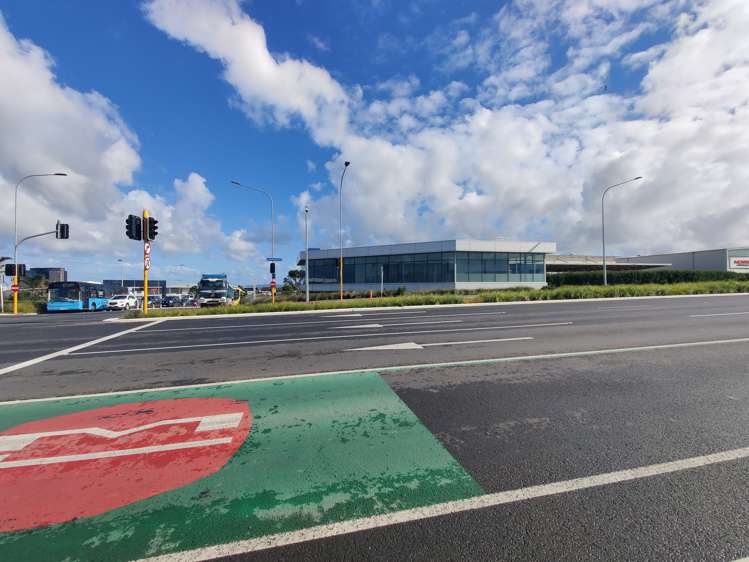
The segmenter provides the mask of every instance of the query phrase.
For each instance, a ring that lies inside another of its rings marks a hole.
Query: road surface
[[[0,558],[95,560],[145,559],[318,560],[736,560],[749,555],[749,296],[737,295],[372,310],[116,323],[103,313],[0,318],[0,491],[9,497],[6,517],[0,520]],[[40,491],[48,485],[63,491],[52,509]]]

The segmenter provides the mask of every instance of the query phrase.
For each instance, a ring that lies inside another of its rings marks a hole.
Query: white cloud
[[[307,39],[310,44],[317,49],[324,52],[329,51],[330,49],[329,45],[317,36],[311,34],[307,34]]]
[[[306,159],[306,165],[307,171],[311,173],[316,171],[317,167],[316,163],[308,159],[307,161]]]
[[[594,252],[598,247],[601,188],[637,174],[647,179],[612,193],[608,218],[611,250],[650,251],[747,242],[742,217],[749,209],[749,196],[743,189],[749,179],[749,79],[746,55],[749,50],[749,5],[741,0],[714,0],[709,3],[665,2],[630,0],[518,0],[506,6],[482,30],[462,21],[448,36],[454,68],[472,67],[486,76],[475,99],[461,98],[466,88],[445,86],[420,95],[407,87],[383,87],[389,98],[367,100],[356,86],[344,88],[323,69],[290,58],[276,59],[268,52],[262,29],[232,1],[203,2],[156,0],[147,9],[152,21],[164,31],[223,62],[226,76],[255,118],[270,117],[285,125],[298,117],[318,143],[340,151],[326,166],[332,183],[337,187],[344,159],[352,161],[344,188],[345,240],[358,244],[464,236],[492,238],[499,235],[560,240],[562,248]],[[632,65],[627,49],[657,28],[668,34],[677,22],[674,36],[645,58],[650,63],[639,92],[622,94],[602,89],[615,61]],[[336,245],[338,194],[304,192],[294,202],[314,204],[317,239]],[[567,58],[552,69],[552,43],[566,45]]]
[[[26,174],[61,171],[68,173],[67,177],[34,178],[23,183],[18,200],[19,238],[52,229],[58,218],[70,224],[70,240],[58,241],[51,237],[37,239],[22,246],[19,253],[22,259],[53,261],[61,265],[73,265],[89,277],[99,274],[97,257],[130,256],[138,253],[137,245],[124,236],[124,219],[129,214],[140,214],[145,207],[159,220],[159,236],[154,245],[156,255],[205,253],[214,247],[223,248],[227,255],[251,255],[252,250],[246,242],[242,248],[243,233],[224,236],[219,221],[210,217],[209,209],[214,198],[203,177],[196,173],[174,181],[173,190],[162,197],[132,186],[134,176],[141,164],[138,139],[122,120],[115,105],[99,92],[82,93],[60,84],[53,73],[54,63],[49,54],[30,41],[15,39],[0,15],[0,67],[4,71],[0,84],[0,120],[3,132],[0,136],[0,200],[7,202],[0,214],[0,237],[5,253],[12,251],[13,229],[12,201],[15,183]]]

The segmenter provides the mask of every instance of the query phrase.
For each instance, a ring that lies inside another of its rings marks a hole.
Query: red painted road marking
[[[134,403],[85,411],[22,424],[0,434],[0,492],[3,508],[0,512],[0,532],[23,530],[101,514],[116,508],[183,486],[212,474],[224,466],[245,440],[251,428],[251,413],[246,401],[215,398],[185,398]]]

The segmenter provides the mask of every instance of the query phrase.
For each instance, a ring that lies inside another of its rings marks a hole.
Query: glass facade
[[[437,252],[378,256],[344,257],[344,284],[379,284],[383,275],[385,284],[428,283],[478,282],[544,282],[544,254],[484,252]],[[338,259],[310,259],[310,283],[338,283]]]

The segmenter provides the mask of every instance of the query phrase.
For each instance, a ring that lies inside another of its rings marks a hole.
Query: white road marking
[[[162,332],[199,331],[209,331],[229,329],[243,329],[261,327],[292,326],[302,326],[322,324],[335,324],[336,320],[321,320],[319,321],[293,322],[253,323],[234,324],[219,326],[201,326],[178,328],[160,328],[147,330],[143,333]],[[503,311],[496,312],[491,312],[466,313],[450,314],[433,314],[428,316],[428,318],[452,318],[466,316],[495,315],[506,315],[507,313]],[[410,318],[415,315],[410,313],[397,316],[380,317],[373,315],[349,315],[361,317],[364,316],[375,320],[390,319]]]
[[[329,329],[345,329],[368,328],[379,328],[395,326],[418,325],[440,324],[457,323],[462,323],[462,320],[445,320],[441,321],[431,321],[409,322],[401,323],[379,324],[373,324],[345,326],[334,326]]]
[[[442,368],[539,360],[548,360],[560,358],[578,357],[684,348],[692,347],[749,343],[749,337],[723,340],[707,340],[703,341],[620,348],[581,351],[468,360],[448,362],[423,363],[383,366],[346,370],[316,372],[220,381],[185,385],[146,388],[97,393],[90,393],[62,396],[20,399],[0,402],[0,406],[108,396],[119,396],[168,391],[227,386],[250,383],[314,377],[370,373],[374,372],[383,373],[405,372],[417,369]]]
[[[0,435],[0,452],[17,451],[21,450],[39,438],[72,435],[86,434],[108,439],[114,439],[163,426],[176,425],[199,422],[193,432],[200,432],[234,428],[240,424],[243,413],[235,413],[203,416],[175,419],[163,420],[119,431],[98,427],[76,428],[62,430],[22,434]]]
[[[688,317],[693,318],[705,317],[726,316],[745,315],[749,314],[749,311],[745,311],[743,312],[737,312],[721,313],[703,314],[699,314],[691,315]]]
[[[356,317],[360,317],[363,315],[359,313],[355,313],[353,314],[346,314],[331,316],[323,316],[323,318],[341,318]]]
[[[493,330],[565,326],[573,324],[572,322],[559,322],[555,323],[546,323],[515,325],[500,325],[484,327],[454,328],[439,330],[428,330],[381,333],[351,334],[328,336],[317,336],[294,338],[289,338],[224,342],[216,342],[200,344],[149,347],[78,352],[71,354],[75,356],[105,354],[171,350],[180,349],[191,349],[213,347],[283,343],[302,341],[311,341],[350,338],[358,338],[363,339],[377,337],[387,337],[401,335],[428,334],[438,333],[472,331]]]
[[[412,350],[423,349],[427,347],[461,345],[475,344],[480,343],[503,342],[527,340],[533,340],[533,337],[518,337],[516,338],[508,338],[492,339],[446,342],[427,343],[421,344],[414,342],[405,342],[397,344],[348,349],[345,351],[364,351],[387,350]]]
[[[0,369],[0,375],[4,375],[17,370],[30,366],[58,357],[71,354],[76,351],[101,343],[111,340],[124,335],[138,331],[145,327],[157,324],[165,320],[158,319],[126,330],[74,346],[45,355]]]
[[[64,455],[53,457],[47,457],[26,459],[15,461],[0,461],[0,469],[53,464],[99,459],[119,457],[195,448],[227,444],[232,441],[232,437],[192,441],[142,447],[136,448],[124,449],[69,455]]]
[[[598,310],[619,310],[642,309],[651,309],[650,305],[625,305],[621,306],[603,307],[598,307]]]
[[[262,537],[163,555],[146,559],[150,562],[178,562],[198,561],[253,552],[379,528],[432,518],[562,494],[700,468],[716,464],[749,458],[749,447],[668,462],[517,489],[384,514],[275,534]]]

